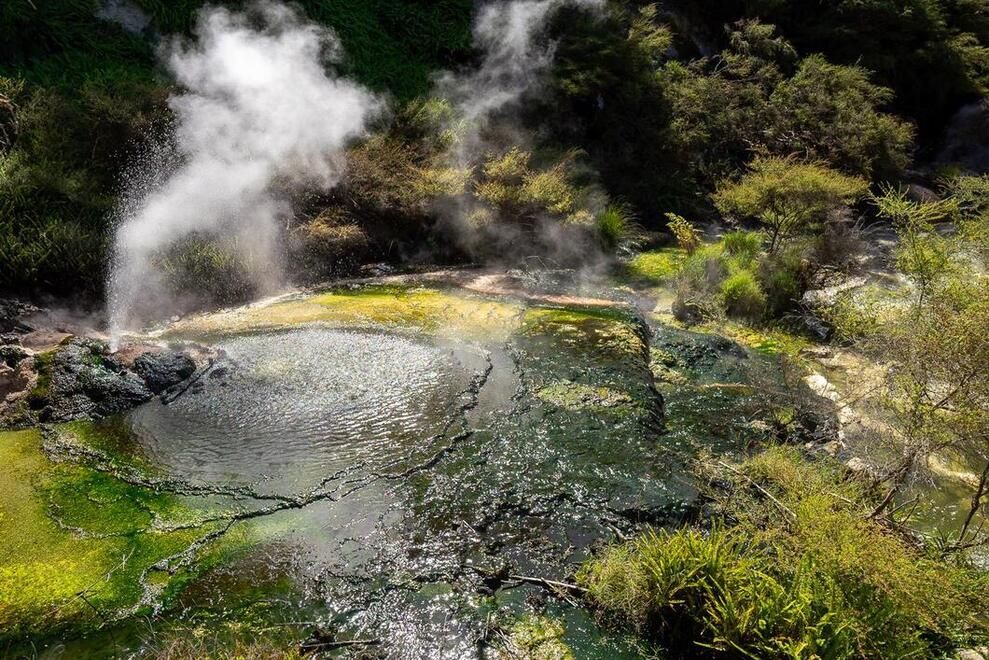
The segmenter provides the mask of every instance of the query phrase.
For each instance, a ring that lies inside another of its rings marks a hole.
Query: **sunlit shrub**
[[[833,658],[932,656],[948,652],[954,645],[975,643],[989,636],[988,605],[982,595],[989,578],[976,570],[929,557],[864,516],[869,497],[858,483],[846,479],[839,463],[810,463],[794,450],[774,448],[747,461],[729,476],[731,497],[718,498],[718,511],[735,524],[730,528],[718,527],[706,532],[688,528],[651,533],[609,549],[582,567],[577,580],[589,590],[589,596],[615,623],[625,623],[679,656]]]
[[[732,316],[754,319],[759,318],[764,312],[767,298],[754,274],[751,270],[740,269],[730,275],[720,283],[719,290],[720,296],[727,313]]]
[[[695,252],[702,242],[696,229],[691,223],[681,216],[675,213],[665,213],[668,221],[667,227],[673,234],[680,248],[684,249],[689,254]]]

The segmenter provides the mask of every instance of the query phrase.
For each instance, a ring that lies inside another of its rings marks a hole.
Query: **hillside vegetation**
[[[945,122],[962,104],[982,96],[989,82],[989,11],[984,0],[873,0],[866,2],[609,3],[602,14],[564,7],[546,37],[558,41],[549,90],[525,103],[526,122],[543,138],[532,166],[553,171],[561,155],[576,149],[578,187],[597,181],[611,198],[623,203],[623,216],[603,215],[597,227],[606,248],[624,244],[615,235],[631,225],[660,228],[667,212],[705,216],[715,210],[708,197],[720,183],[738,176],[754,156],[781,156],[819,163],[871,181],[897,180],[916,154],[922,160],[939,142]],[[56,3],[13,0],[0,8],[0,79],[6,154],[0,164],[0,288],[30,293],[101,294],[109,247],[109,228],[125,167],[142,141],[168,127],[166,99],[173,85],[155,65],[156,36],[188,32],[203,2],[138,0],[151,22],[142,34],[131,34],[115,23],[97,18],[98,0],[71,0]],[[333,194],[359,205],[319,199],[300,211],[301,261],[307,269],[338,270],[370,256],[398,258],[430,244],[435,258],[486,258],[461,245],[448,250],[449,238],[431,230],[444,196],[463,194],[451,172],[439,172],[437,137],[445,125],[425,101],[434,71],[471,65],[471,3],[465,0],[428,3],[394,0],[343,3],[310,0],[300,3],[307,16],[336,30],[345,52],[340,71],[391,97],[394,113],[368,145],[359,145],[346,190]],[[434,170],[411,200],[406,175]],[[588,201],[594,214],[603,214],[600,203]]]

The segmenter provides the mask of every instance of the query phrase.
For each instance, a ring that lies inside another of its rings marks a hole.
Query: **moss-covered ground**
[[[233,334],[308,324],[318,324],[340,327],[363,325],[385,326],[389,329],[407,329],[460,338],[496,341],[507,337],[518,325],[523,308],[515,303],[430,288],[383,285],[335,289],[314,295],[278,301],[271,304],[187,318],[171,327],[165,335],[172,338]]]
[[[126,483],[82,465],[52,462],[42,449],[42,434],[37,430],[0,433],[0,461],[5,466],[0,478],[0,538],[4,539],[0,554],[0,628],[5,639],[55,631],[66,626],[93,627],[114,619],[119,614],[140,604],[144,594],[143,573],[152,565],[179,552],[210,531],[211,526],[171,529],[167,523],[184,509],[174,497]]]

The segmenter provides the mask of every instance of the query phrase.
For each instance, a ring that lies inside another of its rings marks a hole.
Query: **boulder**
[[[48,387],[38,393],[43,407],[41,416],[43,420],[56,422],[103,417],[130,409],[152,398],[153,394],[140,376],[123,368],[108,357],[109,350],[105,342],[77,337],[55,352],[47,362],[43,374]]]
[[[172,351],[164,351],[162,352],[147,352],[140,355],[134,360],[133,367],[134,372],[142,378],[147,386],[153,393],[158,394],[180,383],[193,375],[196,369],[196,364],[191,357],[183,353]]]

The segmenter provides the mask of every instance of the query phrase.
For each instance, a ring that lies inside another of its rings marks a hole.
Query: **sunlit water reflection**
[[[228,356],[193,388],[168,405],[157,403],[137,409],[130,416],[131,425],[147,455],[157,464],[188,481],[257,486],[261,491],[287,494],[303,492],[336,471],[361,463],[372,469],[389,463],[428,439],[442,434],[460,392],[469,384],[477,355],[443,348],[420,340],[391,334],[313,328],[237,337],[218,344]]]

